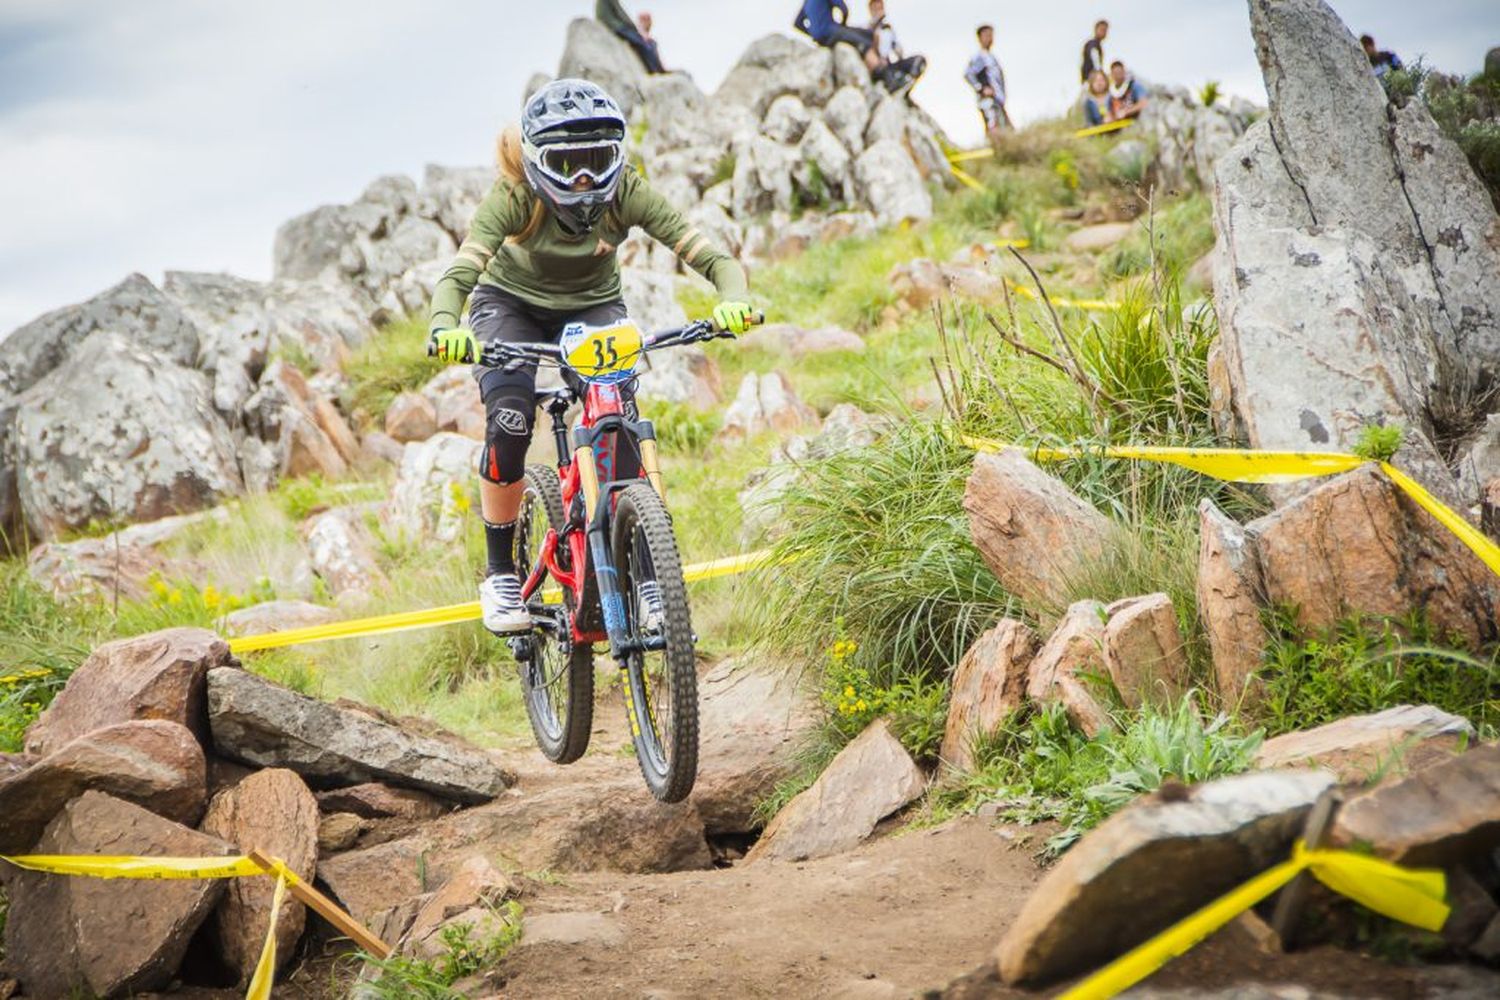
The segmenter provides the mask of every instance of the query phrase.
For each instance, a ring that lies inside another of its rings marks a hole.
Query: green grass
[[[1429,704],[1471,720],[1483,739],[1494,739],[1500,731],[1500,648],[1481,656],[1455,649],[1420,616],[1400,621],[1347,619],[1325,633],[1305,637],[1292,624],[1288,613],[1268,616],[1273,638],[1260,674],[1265,689],[1253,712],[1271,735],[1314,727],[1350,715],[1370,713],[1403,704]]]
[[[1180,275],[1214,246],[1211,205],[1206,195],[1194,194],[1165,206],[1137,222],[1129,236],[1106,254],[1101,265],[1106,276],[1116,279],[1132,278],[1151,274],[1153,250],[1157,266],[1166,273]]]
[[[0,752],[20,752],[26,728],[61,689],[76,666],[81,663],[105,629],[105,611],[98,607],[69,608],[59,604],[31,579],[20,559],[0,562]]]
[[[1091,740],[1072,728],[1059,704],[1011,716],[998,732],[975,747],[977,764],[972,772],[954,775],[933,795],[931,820],[938,821],[995,802],[1000,819],[1019,823],[1055,822],[1062,828],[1046,841],[1045,857],[1060,854],[1084,833],[1140,795],[1154,790],[1170,779],[1189,784],[1247,771],[1263,739],[1259,732],[1240,732],[1226,715],[1206,718],[1191,694],[1170,710],[1147,709],[1117,718],[1117,728]]]
[[[465,995],[452,988],[463,978],[498,967],[522,937],[522,905],[511,900],[491,909],[489,927],[461,923],[445,927],[440,933],[444,950],[430,961],[398,954],[383,960],[367,954],[360,955],[361,960],[378,974],[360,985],[358,995],[385,1000],[463,1000]]]
[[[415,317],[390,323],[381,328],[356,350],[343,366],[350,383],[344,399],[347,412],[378,422],[394,398],[402,392],[419,389],[442,371],[445,363],[425,356],[427,333],[425,322]]]

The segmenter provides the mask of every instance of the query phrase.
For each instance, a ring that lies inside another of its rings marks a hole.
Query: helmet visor
[[[569,185],[585,176],[596,181],[602,179],[619,164],[622,155],[619,143],[608,142],[571,145],[549,145],[542,148],[540,158],[543,169],[554,178]]]

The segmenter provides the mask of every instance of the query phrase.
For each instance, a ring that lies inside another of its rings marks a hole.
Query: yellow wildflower
[[[183,595],[181,590],[177,588],[172,588],[167,596],[167,604],[174,606],[182,605],[183,600]]]
[[[221,597],[219,591],[214,585],[210,584],[203,589],[201,596],[205,607],[212,610],[218,607],[221,602]]]

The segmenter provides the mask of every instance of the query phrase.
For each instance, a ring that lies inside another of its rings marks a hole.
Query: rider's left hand
[[[713,310],[712,319],[719,329],[738,335],[745,333],[750,328],[753,312],[752,307],[744,302],[728,301],[719,303]]]

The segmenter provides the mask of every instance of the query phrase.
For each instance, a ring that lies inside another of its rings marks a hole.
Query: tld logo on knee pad
[[[527,423],[525,414],[519,410],[510,408],[502,408],[495,411],[492,417],[492,421],[497,428],[512,435],[525,436],[527,429]]]

